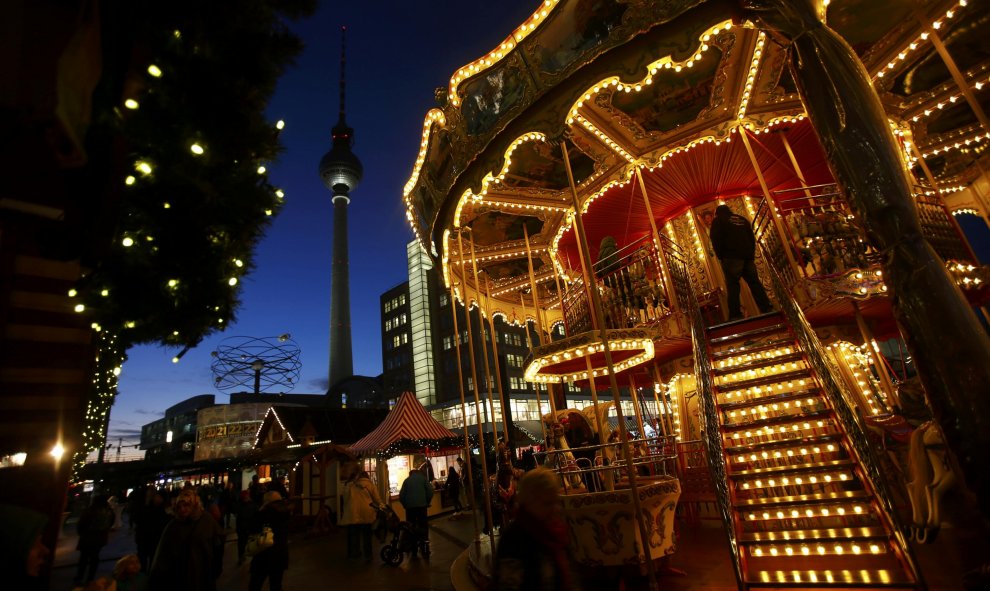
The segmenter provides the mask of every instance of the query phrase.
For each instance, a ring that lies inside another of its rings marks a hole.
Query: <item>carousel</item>
[[[990,227],[986,157],[990,64],[984,38],[990,13],[982,2],[952,1],[545,1],[492,51],[456,71],[424,120],[420,153],[404,192],[408,219],[419,241],[441,269],[452,298],[486,316],[525,317],[535,334],[524,375],[538,404],[550,405],[543,422],[548,446],[538,459],[558,471],[575,557],[582,568],[636,572],[653,586],[679,552],[675,533],[706,516],[719,518],[738,588],[927,588],[926,579],[960,583],[963,572],[981,568],[985,555],[964,556],[949,546],[924,550],[944,572],[925,571],[917,556],[939,527],[941,494],[965,481],[976,523],[990,515],[990,401],[990,342],[984,329],[989,277],[959,225],[957,216],[978,216]],[[708,235],[719,205],[751,223],[757,243],[755,265],[775,310],[761,315],[749,290],[742,290],[743,319],[728,320],[728,285]],[[590,395],[590,403],[576,403],[569,394],[576,385]],[[513,408],[503,392],[490,393],[504,410]]]

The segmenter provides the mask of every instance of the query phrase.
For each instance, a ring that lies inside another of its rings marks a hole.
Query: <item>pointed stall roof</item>
[[[374,454],[384,459],[403,453],[421,453],[425,455],[439,455],[451,450],[463,448],[463,438],[456,433],[444,427],[431,416],[411,392],[404,392],[400,396],[396,404],[383,421],[377,428],[349,448],[352,453],[359,455]]]

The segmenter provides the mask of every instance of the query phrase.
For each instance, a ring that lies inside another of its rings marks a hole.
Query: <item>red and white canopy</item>
[[[441,451],[437,445],[442,442],[448,443],[459,437],[458,434],[444,427],[431,416],[411,392],[404,392],[381,424],[369,434],[349,447],[350,452],[360,455],[377,454],[395,447],[386,456],[404,452],[411,452],[429,454]],[[446,445],[445,449],[459,448],[461,445]]]

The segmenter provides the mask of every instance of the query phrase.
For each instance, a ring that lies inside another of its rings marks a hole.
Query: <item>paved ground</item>
[[[345,591],[449,591],[454,589],[451,579],[451,565],[472,541],[474,534],[472,519],[466,514],[458,518],[441,516],[430,521],[431,558],[406,559],[397,567],[386,566],[377,557],[370,563],[346,559],[346,534],[344,530],[319,536],[302,533],[290,536],[290,567],[285,575],[283,586],[286,591],[333,588]],[[75,546],[76,540],[71,523],[56,550],[50,587],[51,591],[71,591],[78,556]],[[236,535],[232,531],[228,536],[224,570],[218,585],[218,591],[245,591],[248,585],[248,564],[236,565]],[[136,550],[133,540],[126,527],[113,533],[110,543],[102,551],[98,576],[110,574],[117,559]]]
[[[346,534],[343,530],[316,537],[301,532],[290,538],[290,567],[285,576],[284,587],[285,591],[331,590],[351,591],[478,591],[466,574],[466,550],[471,547],[484,553],[488,544],[475,544],[475,531],[471,516],[466,514],[458,518],[443,516],[430,520],[431,559],[407,559],[397,567],[386,566],[377,558],[371,563],[346,559]],[[661,576],[659,588],[665,591],[733,591],[737,588],[723,532],[716,522],[700,528],[680,528],[677,551],[672,557],[671,566],[685,571],[687,576]],[[934,544],[914,547],[930,591],[953,591],[962,589],[960,557],[970,548],[982,547],[980,543],[949,527]],[[71,591],[78,554],[75,547],[74,527],[70,523],[56,551],[50,591]],[[246,591],[248,583],[248,565],[238,566],[236,562],[236,536],[232,531],[228,537],[224,571],[219,581],[218,591]],[[102,551],[99,575],[109,574],[118,558],[135,551],[133,538],[125,528],[114,532],[109,545]],[[648,591],[645,578],[613,579],[583,581],[584,591]]]

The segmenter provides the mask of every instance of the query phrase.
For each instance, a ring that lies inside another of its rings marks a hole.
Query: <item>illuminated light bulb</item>
[[[125,178],[125,184],[129,186],[129,185],[133,185],[136,181],[135,177],[130,175]]]
[[[257,172],[259,175],[264,174],[267,170],[265,166],[260,166],[257,168]]]
[[[100,293],[101,296],[106,297],[109,295],[109,290],[107,289],[103,289]]]
[[[204,153],[204,149],[201,145],[197,143],[194,143],[190,145],[190,150],[193,154],[197,155],[201,155]]]
[[[147,175],[152,172],[152,168],[150,164],[146,162],[142,161],[137,161],[134,168],[143,174]]]
[[[281,130],[285,127],[285,122],[282,120],[278,120],[275,125],[276,129]]]
[[[122,245],[125,247],[129,247],[133,245],[134,243],[133,239],[129,237],[124,237],[122,240]]]
[[[158,78],[163,75],[163,71],[156,65],[153,64],[148,66],[147,71],[151,76]]]
[[[170,209],[171,207],[170,203],[168,202],[164,202],[163,204],[163,208],[166,209]]]
[[[237,278],[233,277],[228,280],[228,285],[233,286],[235,286],[238,282]]]
[[[78,293],[76,289],[73,288],[68,290],[67,295],[70,297],[76,297],[76,296]]]
[[[132,99],[126,99],[124,102],[124,106],[129,109],[134,110],[138,109],[139,108],[139,104],[136,100]]]
[[[806,556],[810,554],[810,549],[806,546],[802,546],[801,550],[802,554]]]
[[[178,356],[176,356],[172,358],[172,363],[176,364],[179,363],[180,359]]]
[[[824,555],[826,552],[826,550],[824,546],[819,545],[817,548],[817,552],[821,555]]]
[[[84,311],[86,307],[82,304],[76,304],[73,309],[76,313],[80,313]]]
[[[174,287],[178,284],[178,280],[174,279],[170,279],[168,282],[168,286],[170,287]]]

